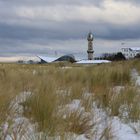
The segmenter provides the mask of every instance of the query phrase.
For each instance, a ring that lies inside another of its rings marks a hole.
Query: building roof
[[[71,63],[76,62],[75,57],[71,54],[67,55],[66,55],[59,57],[52,57],[40,56],[36,56],[38,57],[42,60],[47,63],[51,63],[57,61],[64,61],[73,62]]]
[[[75,63],[80,64],[99,64],[106,63],[110,63],[112,61],[104,60],[82,60]]]
[[[129,49],[133,51],[140,51],[140,47],[134,48],[136,47],[131,47],[129,48],[121,48],[124,49]]]
[[[87,37],[87,40],[89,40],[93,41],[93,35],[90,31]]]
[[[133,51],[140,51],[140,48],[129,48]]]
[[[52,57],[40,56],[36,56],[39,58],[42,60],[43,60],[47,63],[49,63],[53,62],[57,59],[59,58]]]

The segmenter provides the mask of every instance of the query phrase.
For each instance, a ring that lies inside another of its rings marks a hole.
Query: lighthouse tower
[[[93,47],[93,35],[90,31],[87,38],[88,42],[88,51],[87,49],[88,56],[88,60],[93,60],[93,52],[94,54]]]

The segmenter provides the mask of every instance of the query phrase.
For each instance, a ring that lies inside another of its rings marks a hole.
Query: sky
[[[0,57],[8,57],[10,58],[20,56],[29,56],[44,55],[49,56],[54,55],[71,54],[83,56],[86,56],[87,46],[87,40],[86,40],[88,32],[91,31],[94,35],[94,46],[95,54],[120,51],[121,47],[140,47],[140,0],[0,0]]]

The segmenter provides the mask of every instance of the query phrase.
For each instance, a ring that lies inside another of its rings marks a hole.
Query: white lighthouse
[[[87,38],[88,42],[88,51],[87,49],[88,56],[88,60],[93,60],[93,52],[94,54],[93,47],[93,38],[94,40],[93,35],[90,31]]]

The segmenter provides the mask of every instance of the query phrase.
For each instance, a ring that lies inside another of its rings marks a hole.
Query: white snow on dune
[[[140,86],[140,78],[139,74],[136,69],[132,69],[131,75],[133,80],[137,81],[136,82],[136,86]]]

